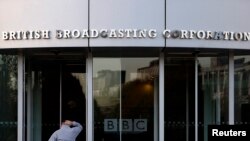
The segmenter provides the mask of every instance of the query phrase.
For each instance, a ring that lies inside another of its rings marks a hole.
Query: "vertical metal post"
[[[188,72],[188,68],[186,65],[186,141],[189,141],[189,77]]]
[[[220,118],[221,120],[221,98],[220,94],[221,96],[220,89],[221,89],[220,86],[220,70],[218,70],[217,73],[217,78],[216,82],[217,80],[216,84],[217,82],[216,95],[216,124],[218,124],[218,126],[221,122]],[[215,76],[216,78],[216,73]]]
[[[20,141],[24,141],[24,57],[22,52],[19,52],[18,57],[18,81],[17,79],[18,85],[17,83],[18,87],[18,102],[17,104],[18,108],[17,106],[18,111],[17,116],[18,114],[17,124],[18,122],[17,127],[18,128],[17,135],[18,133],[17,138],[17,140]]]
[[[59,108],[59,115],[60,113],[59,118],[59,125],[61,125],[62,121],[62,64],[60,64],[60,69],[59,67],[60,71],[59,69],[60,73],[59,71],[59,78],[60,76],[59,81],[60,81],[59,84],[59,99],[60,97],[59,101],[60,107],[59,105],[60,110]]]
[[[32,113],[33,109],[33,101],[32,86],[31,88],[32,84],[32,75],[30,63],[26,65],[28,65],[27,76],[27,80],[28,78],[26,87],[27,97],[27,141],[32,141],[33,139],[33,111]]]
[[[195,56],[195,141],[198,141],[198,58],[196,53]]]
[[[122,80],[121,76],[122,64],[122,58],[120,58],[120,82],[119,87],[120,85],[120,90],[119,94],[120,96],[119,101],[120,99],[119,113],[120,118],[119,121],[119,129],[120,141],[122,141],[122,89],[121,91],[122,87],[122,83],[121,80]]]
[[[228,104],[229,108],[229,125],[233,125],[234,123],[234,55],[233,51],[230,51],[229,54],[229,77],[228,75],[229,79],[229,106]]]
[[[159,141],[159,135],[158,137],[159,129],[159,81],[156,77],[154,80],[154,141]]]
[[[93,118],[94,114],[93,116],[94,111],[93,106],[93,85],[92,87],[93,83],[92,81],[93,71],[93,59],[92,54],[90,51],[88,54],[88,57],[86,61],[87,66],[86,70],[87,69],[87,100],[86,110],[87,112],[86,125],[87,123],[86,130],[86,141],[92,141],[94,140],[93,135],[94,130],[93,129]]]
[[[164,128],[165,124],[164,113],[165,115],[164,106],[164,58],[165,58],[164,56],[164,52],[160,52],[159,70],[159,141],[164,141],[164,137],[165,133]]]

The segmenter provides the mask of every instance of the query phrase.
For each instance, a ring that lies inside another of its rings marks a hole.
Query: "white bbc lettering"
[[[135,119],[134,122],[134,131],[147,131],[147,120],[145,119]]]
[[[132,128],[133,123],[132,119],[122,119],[121,122],[122,127],[122,131],[130,132],[133,131],[133,126]]]
[[[117,119],[104,119],[104,131],[108,132],[109,130],[109,132],[112,131],[110,132],[117,131],[118,130],[118,126]]]
[[[120,130],[124,132],[146,132],[147,130],[147,119],[120,119],[122,120],[116,119],[104,119],[104,131],[107,132],[111,132],[120,131]],[[121,128],[118,127],[122,126],[121,127]]]

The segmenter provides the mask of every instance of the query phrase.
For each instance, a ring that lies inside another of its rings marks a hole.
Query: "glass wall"
[[[94,141],[135,141],[142,140],[153,141],[157,137],[154,126],[158,124],[157,119],[158,114],[156,109],[158,104],[158,79],[159,63],[158,58],[93,58],[93,84],[94,106]]]
[[[164,88],[165,90],[164,96],[165,104],[164,102],[165,116],[165,141],[171,140],[172,141],[179,141],[194,140],[195,106],[195,92],[194,94],[195,86],[195,58],[192,56],[187,57],[183,57],[176,55],[171,56],[167,54],[165,57],[165,66],[164,64],[165,80]]]
[[[193,52],[185,51],[180,52],[166,52],[165,57],[164,71],[165,73],[164,95],[165,99],[164,109],[165,121],[165,141],[170,139],[173,141],[191,141],[195,140],[195,128],[198,128],[198,140],[203,141],[207,141],[207,129],[208,125],[215,125],[228,124],[228,79],[228,56],[227,52],[199,52],[197,57]],[[195,102],[196,97],[195,92],[196,87],[197,89],[197,106],[198,112],[195,111],[196,107]],[[195,84],[195,80],[196,76],[198,81],[197,86]],[[196,113],[198,117],[198,121],[195,120]],[[195,74],[196,66],[198,74]]]
[[[93,97],[94,131],[93,136],[95,141],[129,141],[146,140],[153,141],[158,140],[159,126],[159,104],[159,57],[93,57]],[[228,54],[220,52],[204,53],[200,53],[197,58],[191,53],[183,52],[174,54],[165,54],[164,75],[164,94],[165,140],[179,141],[194,140],[195,136],[195,77],[198,76],[198,137],[200,141],[207,141],[207,129],[208,125],[215,125],[228,124],[229,115],[228,102],[228,83],[229,73],[228,66]],[[42,57],[30,55],[26,57],[25,90],[25,126],[26,134],[24,139],[28,141],[37,140],[47,140],[52,133],[60,127],[60,122],[65,118],[79,121],[85,128],[86,120],[86,69],[85,58],[81,55],[79,58],[73,55],[55,55]],[[13,55],[0,55],[0,139],[8,141],[17,141],[17,56]],[[250,108],[249,88],[250,84],[249,65],[250,55],[234,55],[235,101],[235,124],[250,124],[248,112]],[[84,129],[77,140],[82,141],[86,140],[86,132]],[[195,70],[196,62],[198,65],[198,74],[195,74]]]
[[[6,55],[0,54],[0,140],[3,141],[16,141],[17,139],[17,56],[15,55]]]
[[[234,59],[234,77],[235,81],[234,85],[235,107],[235,114],[234,112],[235,118],[235,124],[250,124],[250,113],[249,115],[250,109],[250,56],[248,55],[242,55],[240,56],[235,56]]]
[[[207,129],[208,125],[215,125],[228,124],[228,68],[228,54],[224,53],[226,54],[213,55],[216,57],[198,57],[198,107],[199,109],[198,113],[199,127],[198,126],[199,132],[199,140],[203,140],[206,141],[207,139]]]

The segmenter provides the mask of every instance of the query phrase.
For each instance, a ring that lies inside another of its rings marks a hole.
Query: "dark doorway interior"
[[[194,128],[195,98],[195,94],[194,90],[195,86],[195,63],[194,58],[168,58],[165,62],[165,140],[178,141],[186,141],[186,138],[189,138],[189,140],[194,140]]]
[[[85,81],[86,75],[85,68],[86,70],[85,60],[82,58],[76,58],[76,56],[71,56],[71,60],[69,56],[59,56],[59,57],[55,55],[54,58],[50,56],[48,58],[34,57],[29,61],[31,71],[29,71],[31,77],[34,84],[33,92],[33,115],[34,119],[33,123],[34,129],[33,134],[34,140],[37,133],[41,137],[41,141],[48,140],[52,133],[56,130],[60,128],[60,122],[65,119],[73,120],[80,122],[83,126],[83,130],[77,138],[77,141],[86,141],[86,133],[85,129],[86,119],[86,95],[85,91],[86,89],[86,85]]]

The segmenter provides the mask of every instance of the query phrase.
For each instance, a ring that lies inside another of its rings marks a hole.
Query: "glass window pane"
[[[93,61],[93,84],[94,106],[94,140],[97,141],[101,141],[105,140],[110,141],[119,141],[120,137],[119,126],[120,112],[121,112],[120,108],[121,83],[121,59],[111,58],[94,58]]]
[[[235,88],[234,87],[235,96],[235,114],[234,112],[235,118],[235,124],[250,124],[250,117],[249,113],[250,109],[250,69],[249,71],[250,65],[250,56],[248,55],[244,55],[246,56],[235,56],[234,59],[234,69],[235,75],[234,73],[235,83],[234,82]]]
[[[199,101],[199,139],[204,140],[202,139],[207,140],[207,129],[208,125],[215,125],[228,124],[228,56],[226,55],[222,55],[219,57],[198,57],[198,62],[199,60],[198,67],[198,96],[200,97],[198,103]]]
[[[94,99],[94,137],[95,141],[101,141],[105,140],[112,141],[128,141],[149,140],[153,141],[154,137],[154,118],[159,115],[154,109],[157,104],[158,88],[158,58],[94,58],[93,61]]]
[[[1,55],[0,53],[0,108],[0,140],[3,141],[16,141],[17,139],[17,56],[15,55]]]

